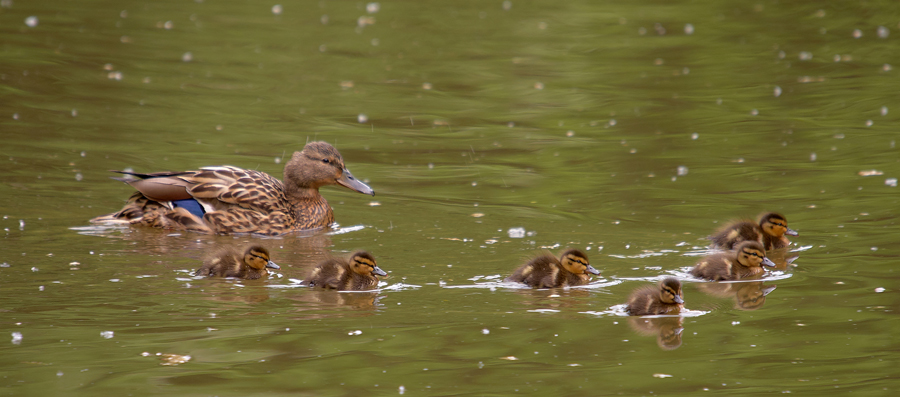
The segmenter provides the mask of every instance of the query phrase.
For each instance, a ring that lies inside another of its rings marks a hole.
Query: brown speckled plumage
[[[682,310],[684,301],[681,282],[677,279],[672,277],[667,277],[659,282],[657,285],[648,285],[640,287],[633,291],[627,302],[626,311],[631,315],[649,315],[678,314]]]
[[[130,198],[121,211],[95,218],[91,222],[122,222],[169,229],[182,229],[205,233],[229,234],[234,233],[253,233],[269,235],[278,235],[294,231],[328,227],[335,221],[332,209],[318,191],[321,186],[338,184],[361,193],[374,195],[372,189],[355,179],[345,167],[340,153],[327,142],[311,142],[300,152],[295,152],[284,168],[285,183],[263,172],[228,166],[205,167],[194,171],[141,174],[132,172],[114,171],[133,176],[138,179],[120,179],[138,189]],[[173,201],[195,199],[205,213],[200,217],[183,208],[172,205]]]
[[[526,284],[533,288],[551,288],[584,285],[590,281],[590,274],[598,274],[600,273],[589,264],[586,254],[576,249],[568,249],[557,258],[549,253],[544,253],[518,268],[504,281],[513,282],[518,282]]]
[[[384,276],[388,274],[377,266],[375,259],[371,254],[365,251],[358,251],[351,255],[349,259],[339,258],[330,258],[318,264],[304,282],[306,286],[345,291],[362,291],[376,288],[379,280],[377,276]]]
[[[195,275],[199,276],[216,277],[232,277],[246,279],[257,279],[262,278],[268,275],[267,268],[278,269],[280,268],[270,260],[269,250],[259,245],[251,245],[242,252],[238,252],[232,248],[224,248],[205,260],[201,268],[196,271]]]
[[[765,271],[762,266],[775,267],[774,263],[765,256],[765,251],[760,243],[753,241],[746,241],[737,245],[733,251],[710,255],[701,260],[689,273],[695,277],[716,281],[748,279],[762,275]]]
[[[778,213],[771,212],[762,214],[757,221],[745,220],[732,221],[721,228],[715,233],[709,237],[714,247],[722,249],[733,249],[736,244],[745,241],[757,241],[767,250],[772,250],[787,247],[791,242],[784,234],[795,236],[799,234],[795,231],[788,228],[786,218]]]

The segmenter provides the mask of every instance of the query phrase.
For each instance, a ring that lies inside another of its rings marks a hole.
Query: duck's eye
[[[328,164],[330,163],[329,159],[325,158],[323,158],[322,161],[323,163]]]

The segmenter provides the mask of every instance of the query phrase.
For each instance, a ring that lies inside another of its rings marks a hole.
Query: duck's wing
[[[244,169],[231,166],[220,166],[216,167],[206,167],[187,175],[176,176],[189,184],[187,191],[191,197],[201,202],[208,212],[218,210],[229,209],[233,206],[238,206],[247,210],[252,210],[268,213],[287,210],[288,206],[284,194],[284,187],[282,182],[264,172]]]

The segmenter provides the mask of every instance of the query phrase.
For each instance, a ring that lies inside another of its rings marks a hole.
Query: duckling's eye
[[[327,158],[323,158],[322,161],[323,163],[328,164],[330,163],[329,159]]]

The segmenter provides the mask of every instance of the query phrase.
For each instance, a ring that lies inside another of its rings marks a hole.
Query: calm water
[[[900,7],[886,0],[823,6],[817,2],[501,2],[296,2],[287,4],[227,1],[88,2],[3,0],[0,4],[0,199],[0,336],[0,390],[9,395],[512,395],[755,395],[785,393],[812,395],[892,395],[897,392],[898,263],[898,87]],[[280,178],[284,158],[313,138],[336,144],[352,172],[377,190],[374,198],[333,187],[323,189],[342,227],[335,232],[267,239],[90,226],[88,219],[119,209],[131,190],[109,178],[109,169],[172,170],[227,164],[266,171]],[[760,283],[715,284],[692,281],[685,273],[705,252],[706,236],[730,218],[779,210],[801,234],[780,258],[800,257]],[[496,283],[543,248],[556,252],[567,246],[584,248],[603,276],[588,288],[531,291]],[[309,291],[296,284],[325,253],[343,254],[368,248],[392,277],[374,294]],[[216,246],[251,241],[266,243],[283,270],[266,281],[197,280],[189,275]],[[667,274],[683,277],[688,314],[679,318],[628,318],[618,312],[630,291]]]

